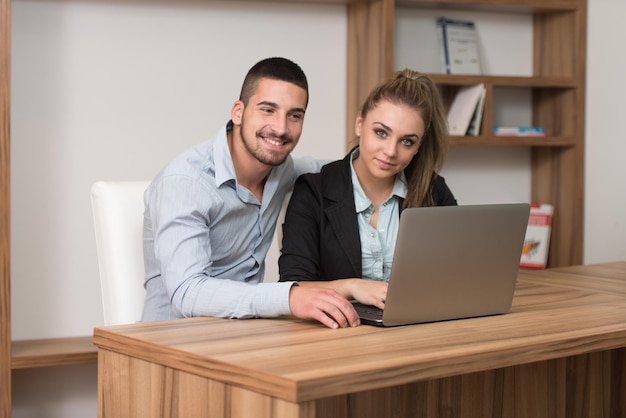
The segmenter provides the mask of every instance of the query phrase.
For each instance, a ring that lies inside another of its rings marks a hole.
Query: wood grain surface
[[[154,390],[155,380],[164,379],[174,386],[200,380],[197,390],[222,400],[214,403],[224,412],[197,416],[236,416],[232,404],[235,395],[264,417],[310,416],[325,417],[438,416],[625,416],[609,414],[593,415],[600,410],[626,413],[624,396],[626,331],[626,262],[520,273],[513,306],[510,314],[389,328],[363,327],[332,330],[312,322],[288,318],[247,320],[199,318],[99,328],[95,330],[94,342],[100,349],[100,389],[103,405],[132,405],[137,395],[132,391],[147,381]],[[146,392],[146,399],[178,399],[168,391]],[[115,394],[133,393],[133,398],[121,403]],[[122,383],[130,386],[123,390],[109,390]],[[533,399],[530,404],[520,403],[520,399]],[[582,415],[570,415],[577,407]],[[290,410],[284,416],[278,410]],[[188,392],[178,387],[176,393]]]
[[[87,363],[95,363],[97,360],[97,351],[93,344],[91,335],[88,337],[74,337],[28,340],[12,341],[12,358],[11,365],[12,369],[18,369],[42,367],[57,366]]]

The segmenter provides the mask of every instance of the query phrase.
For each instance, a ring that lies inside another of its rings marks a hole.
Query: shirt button
[[[380,233],[384,233],[384,229],[380,229],[379,231]]]

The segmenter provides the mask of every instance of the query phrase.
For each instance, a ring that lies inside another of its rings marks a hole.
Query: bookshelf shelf
[[[544,13],[549,13],[578,10],[577,0],[567,0],[563,1],[547,0],[548,1],[536,0],[527,1],[521,0],[420,0],[400,0],[396,1],[396,6],[407,7],[434,8],[439,9],[481,11],[490,11],[516,13],[531,13],[535,14]]]
[[[70,365],[88,363],[95,363],[97,360],[97,348],[93,345],[91,336],[77,337],[43,339],[12,341],[11,370],[21,369]]]
[[[466,75],[454,75],[431,73],[426,74],[436,83],[440,85],[459,86],[483,83],[497,87],[551,88],[570,89],[577,87],[577,80],[573,77],[548,77],[534,76],[530,77],[510,76]]]
[[[515,146],[538,147],[545,147],[566,148],[575,146],[575,140],[571,137],[552,136],[538,137],[501,136],[480,135],[475,137],[467,136],[451,136],[449,142],[451,146],[485,146],[508,147]]]

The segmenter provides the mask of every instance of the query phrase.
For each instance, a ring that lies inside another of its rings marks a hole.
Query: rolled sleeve
[[[291,314],[289,303],[289,295],[291,287],[297,283],[293,282],[278,282],[276,283],[265,283],[257,286],[257,294],[255,297],[255,304],[258,317],[274,317]]]

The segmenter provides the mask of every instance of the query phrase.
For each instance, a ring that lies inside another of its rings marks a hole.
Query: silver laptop
[[[370,306],[355,303],[355,307],[360,314],[362,323],[381,326],[393,326],[508,313],[511,307],[530,209],[526,203],[410,208],[402,212],[384,312]]]

